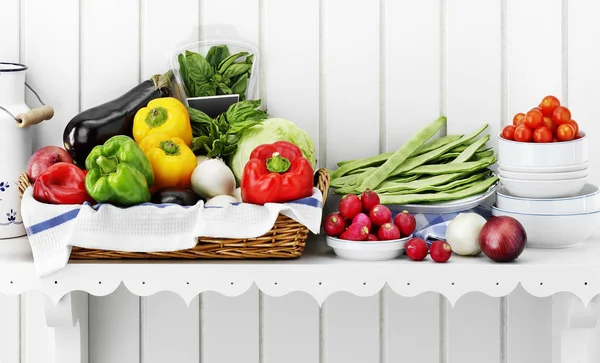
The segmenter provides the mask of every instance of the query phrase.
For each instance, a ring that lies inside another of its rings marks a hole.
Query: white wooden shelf
[[[326,246],[322,236],[309,239],[307,249],[301,258],[290,260],[195,260],[191,261],[163,260],[115,260],[70,262],[66,268],[52,275],[39,279],[35,273],[30,249],[26,238],[0,241],[0,294],[15,295],[30,290],[41,290],[56,304],[66,294],[73,291],[82,291],[98,296],[110,294],[121,284],[138,296],[148,296],[161,291],[170,291],[177,294],[189,304],[195,296],[206,291],[215,291],[227,296],[237,296],[246,292],[254,283],[264,293],[271,296],[281,296],[294,291],[302,291],[311,295],[321,304],[333,293],[345,291],[361,296],[370,296],[379,292],[386,283],[399,295],[410,297],[429,291],[441,293],[453,304],[466,293],[477,291],[496,297],[506,296],[520,284],[532,295],[542,297],[565,291],[573,293],[586,305],[600,292],[600,235],[575,248],[550,250],[527,248],[516,262],[506,264],[493,262],[482,255],[468,258],[454,255],[448,263],[440,264],[429,259],[421,262],[410,261],[405,255],[395,260],[376,262],[351,261],[339,258]]]

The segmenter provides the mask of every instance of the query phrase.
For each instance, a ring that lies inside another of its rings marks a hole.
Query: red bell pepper
[[[36,178],[33,189],[33,196],[37,201],[52,204],[81,204],[87,201],[93,204],[96,202],[89,196],[86,190],[85,185],[86,170],[82,170],[73,164],[63,162],[59,162],[50,167]]]
[[[268,203],[282,203],[311,196],[313,188],[313,170],[309,161],[304,157],[300,148],[295,144],[285,141],[279,141],[272,144],[264,144],[257,147],[253,150],[247,163],[244,168],[241,184],[241,193],[243,202],[261,205]]]

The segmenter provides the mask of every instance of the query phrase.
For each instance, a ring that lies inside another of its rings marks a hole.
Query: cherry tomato
[[[516,127],[517,126],[511,125],[509,125],[505,127],[502,132],[502,137],[505,139],[510,140],[514,140],[514,135]]]
[[[564,124],[568,124],[571,119],[571,114],[570,110],[566,107],[562,106],[558,106],[554,111],[552,115],[552,118],[555,124],[560,125]]]
[[[576,134],[574,138],[575,139],[579,139],[583,136],[580,134]]]
[[[568,124],[563,124],[558,127],[557,132],[557,138],[561,141],[569,141],[574,139],[575,134],[574,130],[572,126]]]
[[[545,126],[541,126],[541,127],[536,128],[533,133],[533,138],[534,142],[539,143],[547,143],[552,142],[553,136],[552,132],[549,128]]]
[[[560,142],[560,140],[555,136],[553,136],[553,142]]]
[[[544,116],[552,116],[553,113],[556,108],[560,106],[560,101],[555,96],[549,95],[542,100],[542,101],[540,105],[542,112]]]
[[[519,125],[521,126],[517,126],[514,132],[514,137],[515,141],[524,142],[528,142],[532,141],[533,133],[531,129],[525,125]]]
[[[513,124],[514,126],[518,126],[519,125],[519,121],[525,117],[525,114],[523,113],[516,113],[513,119]]]
[[[568,124],[572,126],[574,130],[574,134],[577,136],[579,132],[579,128],[578,123],[574,120],[570,120]]]
[[[556,132],[557,126],[554,122],[553,122],[551,117],[544,117],[544,126],[548,127],[553,134]]]
[[[544,125],[543,115],[541,111],[537,109],[534,108],[528,112],[527,113],[525,117],[525,125],[531,129],[535,129],[539,127]]]

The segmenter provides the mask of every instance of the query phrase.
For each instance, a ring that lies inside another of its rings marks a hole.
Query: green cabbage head
[[[269,144],[278,141],[288,141],[297,145],[311,164],[314,170],[316,167],[316,153],[314,143],[309,134],[299,127],[294,122],[281,118],[270,118],[265,120],[260,124],[246,130],[239,141],[237,150],[230,160],[230,166],[238,182],[240,181],[243,174],[244,165],[248,162],[251,153],[256,147],[262,144]]]

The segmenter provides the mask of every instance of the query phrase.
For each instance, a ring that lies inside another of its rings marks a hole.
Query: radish
[[[329,236],[337,236],[344,232],[346,226],[346,222],[340,213],[330,213],[325,219],[324,223],[324,227],[325,233]]]
[[[357,241],[363,241],[367,239],[369,232],[367,227],[361,224],[352,223],[349,228],[340,235],[341,239]]]
[[[364,213],[358,213],[357,216],[356,214],[352,220],[352,223],[357,223],[362,224],[368,227],[369,231],[371,231],[372,227],[372,223],[368,216]]]
[[[354,194],[347,194],[342,197],[339,203],[338,208],[339,211],[343,217],[350,220],[357,214],[361,212],[362,208],[362,204],[359,197]]]
[[[406,211],[404,211],[396,215],[394,219],[394,223],[400,230],[402,237],[407,237],[411,235],[414,231],[416,226],[416,221],[415,217]]]
[[[379,228],[378,235],[378,237],[382,240],[395,240],[400,238],[400,231],[397,226],[389,222],[384,224]]]
[[[369,241],[379,241],[379,239],[375,234],[369,233],[367,239]]]
[[[381,226],[391,221],[391,211],[386,206],[379,204],[375,205],[370,211],[370,218],[373,224],[378,225],[376,226]]]
[[[412,260],[419,261],[424,260],[428,253],[428,247],[426,243],[423,239],[417,238],[412,238],[407,244],[405,248],[407,256]]]
[[[445,263],[451,257],[452,251],[451,246],[447,242],[443,241],[436,241],[432,243],[430,248],[430,252],[432,259],[436,262]]]
[[[364,212],[369,213],[373,207],[380,203],[380,199],[377,193],[367,188],[361,195],[362,206],[364,211]]]

